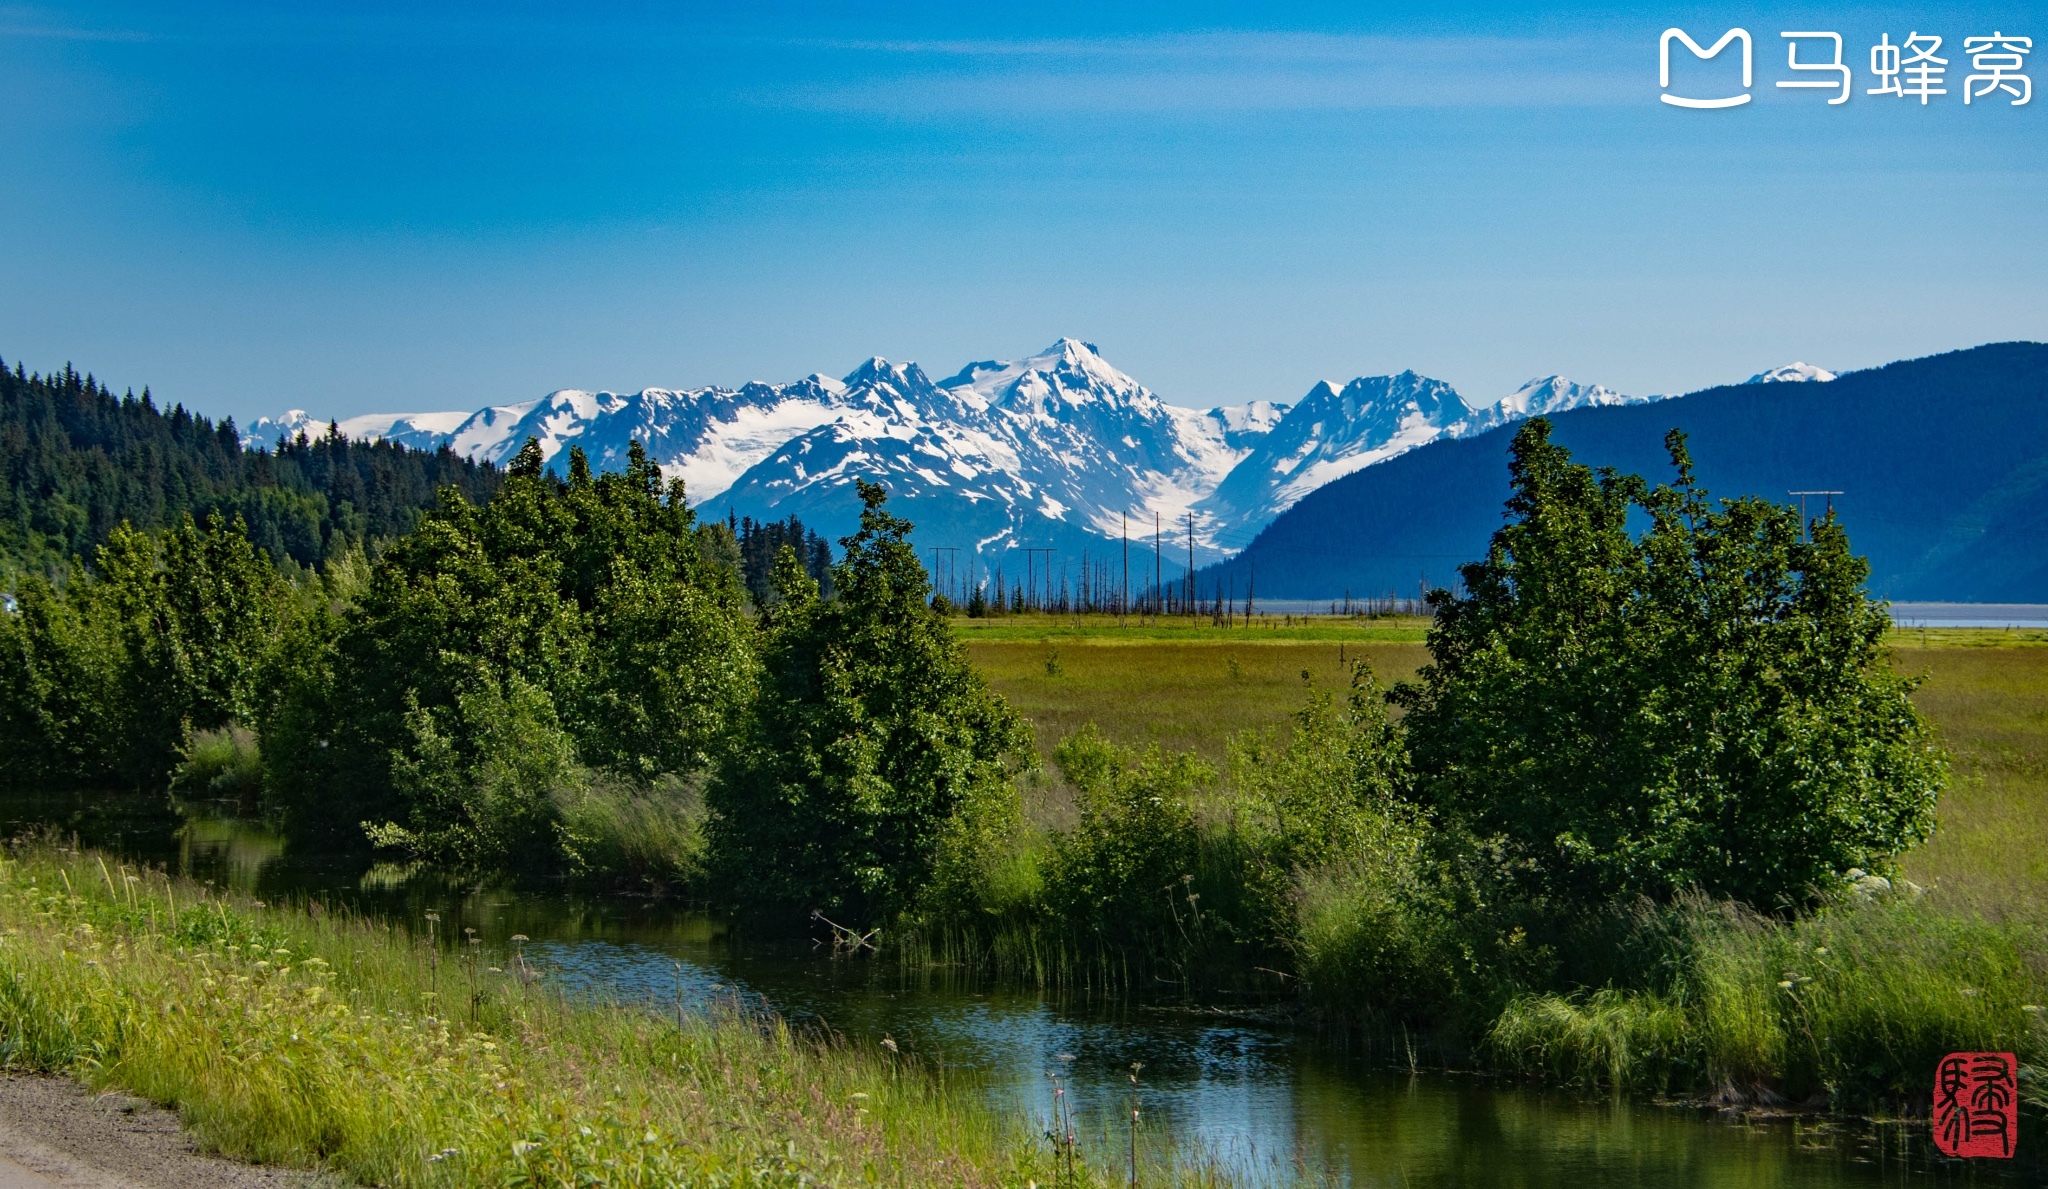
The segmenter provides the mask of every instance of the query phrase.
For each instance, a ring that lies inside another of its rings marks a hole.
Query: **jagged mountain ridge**
[[[840,381],[816,374],[790,384],[644,390],[629,394],[561,390],[541,399],[457,414],[373,415],[340,422],[342,432],[431,448],[446,444],[465,457],[503,463],[531,436],[550,462],[574,443],[600,468],[622,467],[629,442],[638,439],[705,512],[779,519],[794,514],[833,536],[851,530],[859,509],[850,489],[856,477],[885,483],[901,512],[916,522],[921,546],[970,550],[986,565],[1012,549],[1045,548],[1074,561],[1130,535],[1149,539],[1156,524],[1176,545],[1157,566],[1179,572],[1191,526],[1199,562],[1233,551],[1304,495],[1333,480],[1440,438],[1461,436],[1542,412],[1640,400],[1553,376],[1534,380],[1498,403],[1474,405],[1445,383],[1410,372],[1315,385],[1299,403],[1256,401],[1202,411],[1173,405],[1111,365],[1089,343],[1065,338],[1026,360],[976,362],[935,383],[916,364],[870,359]],[[249,426],[252,443],[323,429],[326,424],[297,411]]]

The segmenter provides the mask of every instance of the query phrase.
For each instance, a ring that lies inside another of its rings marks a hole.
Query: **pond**
[[[746,939],[714,915],[632,900],[473,886],[428,869],[295,854],[271,831],[222,807],[173,804],[160,796],[49,794],[0,800],[0,827],[10,835],[51,825],[79,841],[263,898],[318,897],[417,926],[427,910],[440,912],[446,936],[471,927],[497,952],[517,933],[532,938],[525,950],[564,991],[671,1011],[734,995],[866,1045],[888,1040],[1043,1126],[1051,1111],[1051,1074],[1059,1071],[1071,1087],[1077,1125],[1099,1160],[1119,1165],[1130,1102],[1130,1068],[1140,1065],[1138,1095],[1148,1145],[1169,1136],[1178,1152],[1215,1161],[1244,1181],[1273,1184],[1313,1181],[1363,1186],[1792,1187],[2040,1183],[2040,1163],[1949,1162],[1930,1152],[1923,1129],[1798,1120],[1739,1121],[1702,1111],[1542,1090],[1468,1074],[1391,1064],[1328,1034],[1244,1014],[1169,1005],[1077,1003],[1026,990],[906,975],[891,961],[835,958],[804,941]]]

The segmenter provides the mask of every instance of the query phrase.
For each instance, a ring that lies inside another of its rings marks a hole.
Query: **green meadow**
[[[1337,689],[1348,679],[1349,661],[1364,658],[1385,684],[1405,679],[1427,661],[1425,620],[1260,616],[1252,625],[1223,628],[1189,620],[1025,615],[991,620],[954,620],[972,658],[997,690],[1033,724],[1042,756],[1087,723],[1121,744],[1191,751],[1220,763],[1229,737],[1242,730],[1283,731],[1311,685]],[[1894,664],[1901,672],[1926,679],[1914,699],[1935,724],[1955,764],[1933,839],[1903,859],[1907,877],[2000,913],[2048,910],[2048,632],[1993,629],[1905,629],[1893,634]]]

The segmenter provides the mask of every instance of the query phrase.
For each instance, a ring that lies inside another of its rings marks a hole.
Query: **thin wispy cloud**
[[[147,34],[131,29],[90,28],[67,22],[36,8],[0,6],[0,39],[30,39],[87,42],[141,42],[149,39]]]
[[[1602,105],[1639,99],[1641,73],[1615,44],[1603,40],[1358,36],[1299,33],[1215,32],[1134,37],[1024,39],[856,40],[788,42],[789,51],[821,66],[793,84],[784,82],[755,96],[773,104],[911,116],[1031,111],[1216,112],[1527,105]]]

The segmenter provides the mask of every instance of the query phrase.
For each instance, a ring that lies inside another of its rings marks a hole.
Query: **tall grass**
[[[689,891],[700,887],[705,868],[704,807],[700,780],[664,776],[650,783],[593,778],[579,788],[556,793],[560,840],[573,876],[661,892]]]
[[[1805,919],[1772,920],[1729,906],[1684,906],[1678,968],[1669,987],[1523,997],[1510,1004],[1491,1028],[1488,1048],[1501,1065],[1573,1081],[1712,1095],[1725,1102],[1924,1114],[1937,1059],[1959,1049],[2019,1053],[2038,1106],[2048,1069],[2048,929],[2019,919],[1995,920],[1943,905],[1938,896],[1848,897]]]
[[[238,904],[151,873],[131,873],[94,855],[39,848],[0,861],[0,1055],[11,1068],[66,1072],[175,1106],[204,1142],[233,1157],[294,1166],[322,1166],[365,1183],[399,1186],[534,1185],[1020,1184],[1050,1179],[1050,1150],[924,1070],[886,1052],[796,1034],[780,1023],[730,1006],[680,1018],[638,1010],[573,1004],[527,982],[519,966],[475,950],[445,956],[398,928],[333,913]]]
[[[253,804],[262,789],[262,762],[258,742],[254,733],[239,724],[230,723],[225,728],[193,732],[181,752],[172,780],[174,789],[188,796],[231,798]]]

